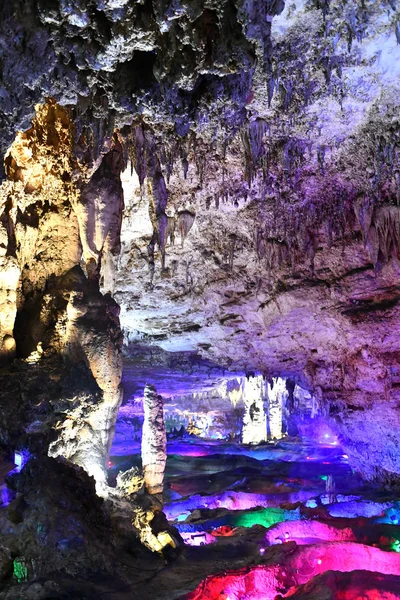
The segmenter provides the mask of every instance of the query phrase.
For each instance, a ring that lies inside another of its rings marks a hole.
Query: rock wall
[[[41,391],[33,391],[28,412],[36,430],[48,429],[41,451],[54,456],[61,455],[82,466],[104,487],[106,465],[117,413],[122,398],[120,383],[122,367],[119,308],[110,296],[103,296],[99,291],[102,258],[111,255],[118,243],[122,196],[119,179],[117,143],[104,157],[99,167],[94,173],[82,163],[79,168],[72,155],[74,134],[70,111],[51,100],[39,107],[30,129],[17,135],[5,158],[7,179],[0,188],[1,216],[3,236],[0,333],[3,341],[2,364],[9,367],[14,357],[26,363],[25,384],[56,362],[58,374],[66,387],[57,393],[58,403],[51,414],[45,409],[46,419],[41,415],[40,401]],[[86,382],[72,403],[67,401],[73,391],[67,385],[68,374],[75,365],[81,365],[87,373]],[[31,442],[22,433],[19,440],[13,439],[14,448]],[[107,190],[107,202],[102,204],[105,191],[103,185]],[[2,404],[10,400],[5,391]],[[59,368],[63,360],[65,373]],[[100,186],[95,183],[100,178]]]

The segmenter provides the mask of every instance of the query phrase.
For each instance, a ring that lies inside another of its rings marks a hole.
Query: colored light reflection
[[[391,549],[394,551],[398,553],[400,553],[400,540],[397,540],[392,544]]]
[[[339,585],[334,591],[338,592],[334,597],[343,600],[354,600],[360,598],[397,600],[399,596],[391,592],[398,589],[398,578],[400,574],[400,558],[378,549],[350,542],[339,542],[316,547],[306,546],[298,547],[288,558],[290,566],[277,564],[263,564],[210,576],[203,581],[194,592],[189,593],[184,599],[189,600],[224,600],[228,597],[237,600],[271,600],[275,598],[304,597],[295,593],[295,587],[304,585],[315,577],[327,571],[336,571],[335,580]],[[313,596],[307,594],[307,598],[332,598],[332,579],[330,575],[325,581],[321,578],[318,589],[319,593]],[[291,591],[284,596],[277,595],[283,586]],[[350,578],[341,577],[340,573],[350,573],[355,572]],[[397,576],[395,580],[391,579],[393,575]],[[391,591],[387,595],[385,588]]]
[[[15,467],[14,471],[16,472],[20,472],[31,456],[28,450],[24,449],[20,449],[22,450],[16,450],[14,453],[14,461]]]

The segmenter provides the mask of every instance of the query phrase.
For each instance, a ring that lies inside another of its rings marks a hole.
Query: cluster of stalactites
[[[242,443],[247,444],[258,444],[271,439],[282,439],[282,412],[288,396],[286,380],[282,378],[274,378],[268,381],[261,375],[252,375],[227,384],[226,391],[234,406],[242,399],[244,407],[242,429]]]
[[[290,210],[288,215],[283,208],[279,220],[279,226],[266,226],[258,228],[255,235],[256,250],[259,260],[264,261],[270,272],[283,268],[291,269],[303,261],[308,260],[312,272],[317,248],[323,244],[330,248],[335,241],[342,243],[346,236],[357,239],[358,232],[361,232],[363,242],[374,267],[387,262],[392,258],[400,259],[400,207],[395,205],[380,205],[370,198],[362,196],[353,202],[353,195],[350,191],[348,196],[343,194],[341,203],[326,205],[321,204],[315,213],[301,209],[296,215]]]

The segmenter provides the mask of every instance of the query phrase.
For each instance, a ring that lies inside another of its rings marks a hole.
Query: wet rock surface
[[[172,496],[165,508],[167,515],[175,508],[186,518],[177,518],[178,513],[169,515],[170,524],[162,516],[153,527],[153,535],[166,528],[179,539],[181,534],[189,545],[171,561],[143,548],[126,521],[128,511],[110,495],[111,511],[95,493],[95,482],[81,469],[58,459],[31,460],[19,476],[9,481],[19,496],[0,512],[3,531],[8,530],[4,540],[9,545],[15,571],[24,575],[17,587],[5,580],[2,597],[10,600],[21,597],[54,598],[82,597],[93,598],[102,593],[116,599],[135,598],[175,599],[183,595],[216,598],[215,580],[235,598],[243,598],[243,586],[257,598],[257,594],[285,594],[289,588],[301,598],[320,589],[359,591],[374,589],[395,593],[397,582],[398,554],[392,550],[399,536],[398,527],[394,522],[399,509],[394,495],[366,487],[341,459],[341,448],[285,442],[265,448],[229,446],[229,454],[218,454],[218,447],[199,440],[205,454],[200,458],[183,454],[190,444],[181,444],[167,464],[165,489]],[[330,505],[325,492],[327,474],[332,474],[336,483],[337,500]],[[131,505],[131,510],[141,504],[144,510],[150,510],[148,500],[144,497]],[[343,516],[333,517],[334,509],[344,506]],[[361,559],[363,571],[363,580],[357,574]],[[246,510],[239,509],[247,502],[253,501]],[[183,506],[181,501],[192,501],[191,506]],[[261,459],[268,450],[270,460]],[[196,497],[193,483],[201,495]],[[341,571],[332,575],[329,568]]]
[[[345,592],[356,598],[358,593],[397,593],[398,575],[393,575],[399,567],[398,554],[392,550],[399,533],[393,511],[398,511],[397,495],[385,493],[364,484],[351,470],[346,461],[341,461],[342,450],[337,447],[311,444],[307,445],[286,441],[268,448],[270,460],[261,460],[267,451],[260,447],[229,446],[229,454],[220,455],[217,450],[225,447],[223,443],[213,447],[203,441],[197,441],[197,446],[203,448],[204,456],[190,457],[190,444],[181,443],[171,450],[166,469],[166,491],[172,494],[164,509],[188,544],[182,557],[136,591],[138,597],[175,598],[179,597],[216,599],[223,593],[235,598],[278,598],[293,594],[307,598],[307,594],[331,593],[334,598]],[[326,491],[326,478],[330,474],[336,482],[337,499],[331,505]],[[252,508],[243,511],[246,493],[239,497],[239,490],[245,490],[249,501],[251,491],[259,494]],[[362,578],[354,564],[361,560],[364,569]],[[332,512],[343,506],[342,516],[333,517]],[[262,498],[267,506],[262,509],[255,506]],[[195,496],[194,484],[201,495]],[[233,504],[226,503],[229,495]],[[243,450],[252,456],[243,456]]]

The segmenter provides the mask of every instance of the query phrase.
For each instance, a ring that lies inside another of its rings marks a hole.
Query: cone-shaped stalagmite
[[[163,404],[162,397],[158,395],[154,386],[146,385],[144,392],[144,417],[142,437],[142,462],[144,474],[145,486],[148,493],[153,494],[158,494],[163,492],[163,483],[166,458],[166,435],[163,412]]]

